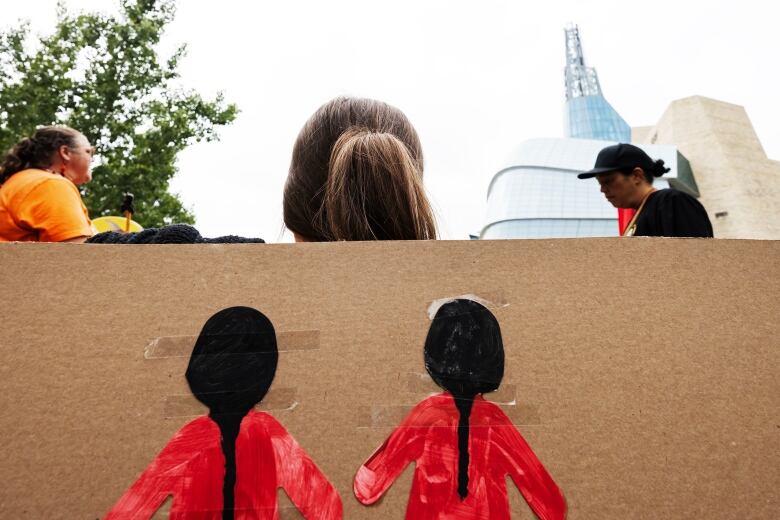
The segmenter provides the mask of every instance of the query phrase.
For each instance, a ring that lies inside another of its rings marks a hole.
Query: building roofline
[[[616,215],[614,218],[604,217],[589,217],[584,219],[580,218],[569,218],[571,217],[563,218],[561,217],[557,218],[545,217],[523,218],[511,218],[503,219],[489,223],[480,230],[479,237],[481,239],[487,229],[501,223],[519,221],[551,220],[594,220],[615,221],[619,220]]]

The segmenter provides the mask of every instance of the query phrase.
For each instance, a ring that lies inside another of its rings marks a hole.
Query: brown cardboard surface
[[[429,325],[428,305],[441,298],[472,293],[489,301],[502,329],[507,358],[503,385],[491,398],[505,410],[566,495],[570,518],[776,518],[780,505],[780,241],[634,239],[259,245],[133,246],[0,244],[0,284],[3,296],[3,323],[0,335],[0,430],[2,434],[0,517],[90,519],[103,516],[178,429],[204,408],[191,398],[184,376],[189,354],[187,345],[213,313],[233,305],[255,306],[271,319],[279,336],[280,354],[276,378],[263,406],[287,428],[341,492],[346,518],[403,518],[411,479],[410,467],[377,506],[363,507],[354,498],[350,487],[354,473],[414,404],[438,390],[424,372],[422,349]],[[515,518],[534,517],[510,481],[510,500]],[[282,518],[296,518],[295,510],[283,509]]]

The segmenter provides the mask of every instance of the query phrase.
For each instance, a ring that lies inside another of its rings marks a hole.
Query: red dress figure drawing
[[[497,389],[503,376],[504,351],[498,322],[488,309],[473,300],[457,299],[444,304],[434,317],[425,345],[425,366],[433,380],[446,391],[420,402],[384,443],[358,471],[354,480],[354,494],[365,505],[373,504],[383,495],[409,463],[415,462],[416,466],[406,512],[406,519],[470,519],[501,520],[511,518],[506,490],[506,476],[510,476],[537,517],[543,520],[563,519],[566,515],[566,504],[561,491],[510,420],[498,406],[483,399],[482,394]]]
[[[111,509],[105,519],[149,519],[168,496],[174,497],[169,518],[177,520],[278,519],[277,488],[282,487],[306,519],[342,519],[342,504],[338,493],[306,453],[280,423],[269,414],[251,410],[268,392],[274,376],[278,359],[275,332],[270,321],[259,311],[245,307],[234,307],[220,311],[206,322],[193,350],[186,376],[193,394],[210,409],[209,415],[195,419],[179,430],[136,481]]]

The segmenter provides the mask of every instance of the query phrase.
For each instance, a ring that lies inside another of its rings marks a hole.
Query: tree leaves
[[[168,192],[170,180],[176,173],[176,155],[193,142],[218,139],[217,127],[231,123],[237,115],[237,106],[225,102],[221,93],[211,100],[205,100],[194,90],[183,88],[174,83],[179,78],[178,64],[187,51],[184,45],[163,61],[155,51],[165,28],[175,15],[175,0],[121,0],[120,15],[90,14],[70,15],[62,5],[58,6],[58,22],[52,35],[39,38],[31,51],[29,27],[25,24],[0,35],[0,149],[6,150],[40,125],[65,124],[82,132],[98,149],[92,182],[81,187],[82,194],[92,217],[119,213],[123,193],[129,191],[135,194],[136,220],[146,227],[175,223],[194,223],[194,217],[174,194]]]

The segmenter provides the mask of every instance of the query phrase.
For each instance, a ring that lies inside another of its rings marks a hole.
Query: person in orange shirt
[[[77,187],[92,180],[91,161],[95,150],[84,135],[74,129],[64,126],[46,126],[36,130],[32,136],[21,140],[8,152],[0,165],[0,242],[23,241],[56,242],[83,242],[95,233]]]

